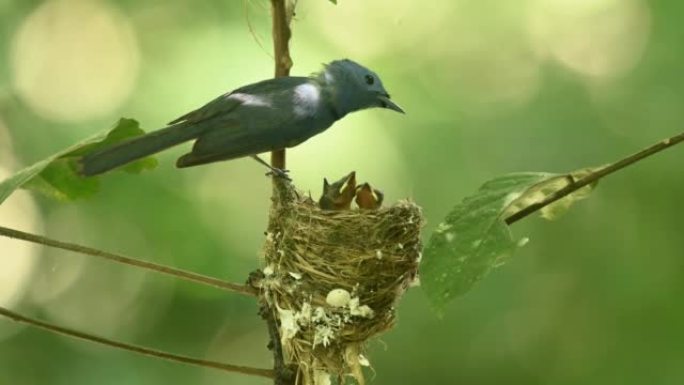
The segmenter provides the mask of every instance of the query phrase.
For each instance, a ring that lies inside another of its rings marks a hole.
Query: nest
[[[367,339],[391,328],[395,320],[395,303],[408,287],[417,281],[417,271],[421,253],[420,232],[423,222],[421,209],[410,201],[401,201],[391,207],[372,210],[325,211],[320,209],[310,198],[304,198],[289,184],[281,183],[277,186],[264,250],[266,264],[261,285],[261,297],[278,323],[285,361],[298,367],[296,384],[311,385],[331,384],[331,376],[341,380],[346,376],[353,376],[360,385],[365,383],[361,367],[370,365],[364,354]]]

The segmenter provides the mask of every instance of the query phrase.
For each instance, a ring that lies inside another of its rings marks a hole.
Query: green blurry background
[[[299,0],[292,44],[293,74],[309,74],[331,59],[350,57],[378,71],[394,99],[408,111],[406,116],[375,110],[353,114],[324,134],[289,152],[289,168],[298,186],[318,197],[323,177],[337,178],[351,170],[385,191],[389,202],[410,196],[425,208],[427,235],[455,203],[490,177],[514,171],[566,171],[611,161],[682,129],[684,89],[684,2],[658,0],[431,0],[340,0],[336,7],[326,0]],[[604,180],[593,196],[554,224],[534,218],[514,225],[513,231],[532,240],[513,260],[449,306],[442,321],[433,316],[420,289],[410,290],[399,305],[399,325],[370,345],[375,384],[681,384],[684,380],[684,243],[683,174],[684,148],[676,148]],[[226,91],[272,75],[269,4],[267,0],[50,0],[0,0],[0,178],[112,124],[121,116],[136,118],[151,130]],[[0,207],[0,224],[127,254],[239,282],[258,265],[269,202],[270,182],[256,161],[240,160],[180,171],[172,166],[183,147],[160,154],[160,168],[137,176],[115,172],[102,179],[102,192],[84,202],[62,203],[19,191]],[[266,333],[253,300],[56,250],[0,239],[0,304],[58,324],[117,339],[199,357],[245,365],[270,367]],[[60,337],[0,320],[0,384],[268,384],[266,380],[183,366]]]

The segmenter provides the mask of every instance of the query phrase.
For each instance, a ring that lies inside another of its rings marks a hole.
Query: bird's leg
[[[251,155],[252,158],[261,164],[270,169],[270,172],[266,174],[268,175],[272,175],[291,181],[291,179],[287,174],[288,170],[285,170],[273,167],[258,156],[256,155]]]

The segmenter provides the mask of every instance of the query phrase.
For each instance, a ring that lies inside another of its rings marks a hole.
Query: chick
[[[357,187],[356,192],[356,197],[355,201],[359,208],[364,209],[374,210],[380,208],[382,204],[384,198],[384,194],[380,190],[374,189],[367,183],[365,183]]]
[[[319,205],[322,210],[349,210],[352,202],[356,193],[356,184],[355,173],[353,170],[351,173],[339,180],[330,184],[325,177],[324,179],[323,192],[319,200]]]

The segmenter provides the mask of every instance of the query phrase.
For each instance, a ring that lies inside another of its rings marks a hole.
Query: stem
[[[290,25],[291,16],[288,12],[286,5],[286,0],[271,0],[272,10],[272,32],[274,48],[275,70],[275,77],[281,77],[288,76],[292,66],[292,62],[289,51],[289,42],[291,35]],[[285,149],[276,150],[271,153],[271,164],[274,168],[285,169],[286,163]]]
[[[145,261],[135,259],[121,255],[93,248],[72,243],[64,242],[33,234],[13,229],[0,226],[0,235],[52,247],[71,251],[100,258],[119,263],[129,265],[167,275],[184,280],[211,286],[245,295],[255,296],[256,292],[252,287],[228,282],[216,278],[210,277],[187,271]]]
[[[182,363],[221,370],[225,371],[269,378],[274,378],[274,371],[267,369],[263,369],[234,365],[211,361],[204,360],[170,353],[115,341],[44,322],[39,320],[27,317],[9,310],[0,306],[0,314],[17,322],[44,329],[53,333],[89,341],[100,344],[140,354]]]
[[[275,77],[281,77],[288,76],[292,65],[289,49],[289,41],[291,37],[290,23],[296,2],[292,3],[291,9],[287,9],[287,0],[271,0],[272,12],[272,34],[274,49]],[[274,361],[274,385],[294,385],[296,381],[296,368],[291,368],[286,365],[281,344],[278,323],[273,310],[267,301],[262,301],[261,315],[266,320],[270,339],[269,346],[272,350]],[[285,148],[271,152],[271,163],[272,167],[285,170],[286,165]],[[283,187],[283,179],[274,177],[274,196],[273,205],[277,204],[275,198],[279,196],[277,192],[278,187]],[[272,213],[269,219],[269,231],[277,226]]]
[[[274,360],[274,373],[276,374],[274,380],[274,385],[287,385],[294,384],[296,380],[296,367],[289,366],[285,363],[282,345],[279,332],[278,324],[274,314],[271,308],[265,304],[260,308],[260,314],[265,321],[266,321],[270,339],[269,348],[273,352]]]
[[[622,159],[597,170],[578,180],[574,181],[563,188],[551,194],[541,201],[530,205],[511,215],[505,219],[506,224],[510,225],[524,218],[550,204],[557,201],[581,188],[591,184],[602,178],[633,164],[684,141],[684,132],[677,135],[670,137],[629,156]]]

